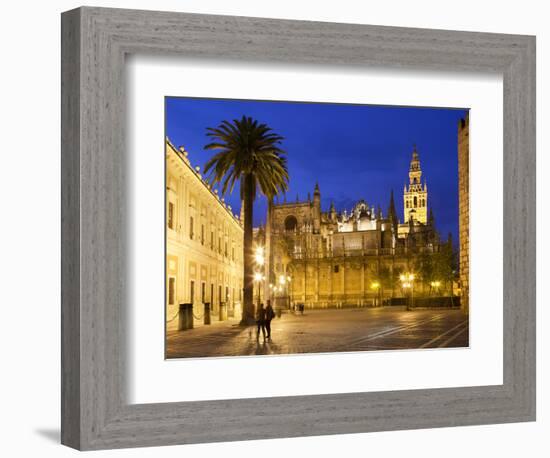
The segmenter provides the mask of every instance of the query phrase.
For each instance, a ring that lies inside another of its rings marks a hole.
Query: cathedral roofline
[[[298,202],[291,202],[275,203],[274,202],[273,207],[287,207],[306,206],[311,206],[311,202],[307,201],[302,201]]]

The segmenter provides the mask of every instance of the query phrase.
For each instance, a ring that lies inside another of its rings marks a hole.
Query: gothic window
[[[416,209],[417,205],[417,196],[414,196],[414,206]]]
[[[286,231],[295,231],[297,227],[297,218],[291,215],[286,218],[284,222],[285,230]]]

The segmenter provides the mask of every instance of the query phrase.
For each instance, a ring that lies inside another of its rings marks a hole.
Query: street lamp
[[[255,281],[258,283],[258,306],[259,306],[261,299],[260,295],[261,281],[265,280],[265,276],[262,273],[264,266],[265,262],[264,251],[264,246],[257,246],[254,252],[254,256],[256,267],[258,268],[258,272],[255,273],[254,276]]]
[[[291,307],[291,294],[292,292],[290,288],[291,288],[291,277],[289,276],[287,276],[287,281],[288,285],[287,290],[287,295],[288,299],[287,308],[290,309]]]
[[[405,274],[401,274],[400,276],[400,280],[402,283],[402,288],[407,289],[411,288],[410,289],[411,292],[410,301],[407,306],[407,310],[411,310],[413,306],[414,296],[414,278],[415,278],[413,273],[407,273]]]
[[[441,282],[439,281],[432,281],[430,284],[433,290],[439,291],[439,286],[440,288]]]
[[[376,291],[378,298],[378,304],[376,304],[376,297],[375,300],[375,305],[381,305],[380,302],[381,302],[380,293],[380,283],[377,281],[373,281],[370,286],[372,290]]]
[[[257,299],[258,297],[258,307],[261,301],[260,293],[261,291],[261,283],[264,279],[265,277],[260,272],[256,272],[254,275],[254,279],[257,283],[258,293]]]

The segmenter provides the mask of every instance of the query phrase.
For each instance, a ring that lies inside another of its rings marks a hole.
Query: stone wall
[[[467,114],[466,118],[459,121],[458,130],[458,160],[459,182],[459,262],[461,291],[461,308],[465,313],[469,313],[469,117]]]

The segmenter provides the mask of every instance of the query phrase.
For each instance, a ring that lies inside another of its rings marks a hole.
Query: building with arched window
[[[385,213],[380,206],[369,205],[365,199],[359,200],[353,208],[337,211],[332,203],[327,212],[321,209],[321,193],[319,184],[314,185],[313,200],[310,195],[304,200],[276,202],[271,206],[265,231],[259,231],[268,247],[269,257],[266,291],[271,291],[270,295],[279,306],[303,303],[308,307],[319,307],[376,304],[381,295],[387,298],[403,295],[396,284],[399,273],[414,270],[419,257],[438,253],[444,248],[452,251],[452,240],[442,241],[435,227],[435,220],[432,212],[428,210],[428,195],[426,181],[422,182],[422,174],[418,152],[414,146],[409,169],[409,185],[403,191],[404,220],[399,222],[392,191],[389,197],[389,204]],[[281,286],[277,283],[280,278],[286,279]],[[380,290],[370,285],[379,285]],[[422,284],[417,292],[422,293]]]

